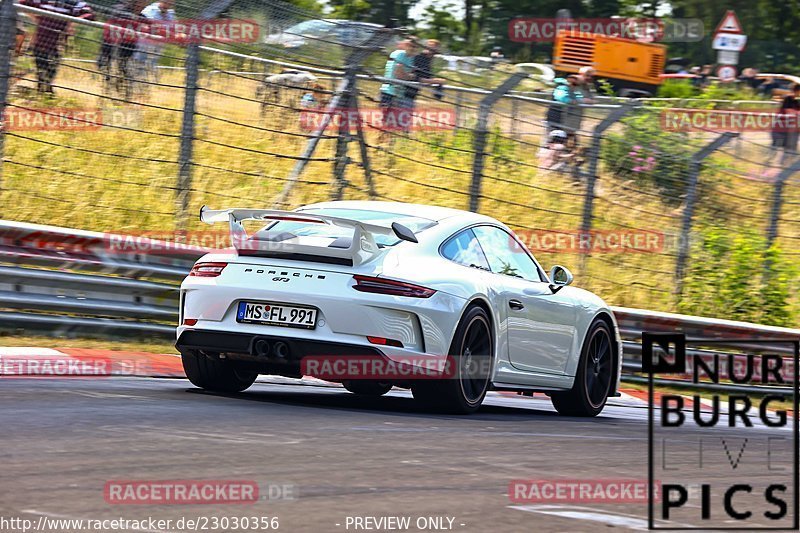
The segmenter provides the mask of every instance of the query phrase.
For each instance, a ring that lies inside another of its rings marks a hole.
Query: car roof
[[[787,74],[765,73],[760,73],[756,75],[756,78],[766,78],[770,77],[795,82],[800,82],[800,77],[792,75]]]
[[[392,213],[400,215],[424,218],[438,222],[453,217],[459,217],[472,218],[477,221],[486,221],[488,217],[467,211],[445,207],[420,204],[384,201],[362,201],[352,200],[350,201],[334,201],[311,204],[303,206],[298,209],[319,208],[331,208],[354,209]]]
[[[378,27],[376,28],[384,27],[379,24],[359,21],[355,21],[344,19],[322,19],[323,21],[335,24],[348,25],[355,25],[371,27]]]

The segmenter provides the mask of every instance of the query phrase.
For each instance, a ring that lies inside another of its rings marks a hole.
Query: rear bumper
[[[201,352],[206,357],[234,361],[246,369],[262,374],[273,374],[291,377],[312,376],[330,381],[341,381],[363,379],[387,381],[406,387],[413,379],[434,379],[446,377],[442,374],[446,356],[437,356],[426,354],[399,354],[386,351],[403,351],[389,346],[385,352],[373,346],[283,336],[196,329],[184,329],[180,335],[175,347],[182,353]]]
[[[277,343],[284,343],[289,350],[283,359],[287,362],[300,362],[304,356],[385,356],[380,350],[366,346],[336,342],[247,333],[238,333],[207,330],[184,330],[176,342],[176,348],[181,352],[192,350],[225,354],[233,358],[244,356],[255,357],[266,362],[274,357],[274,348]],[[265,345],[261,343],[257,351],[256,344],[262,340],[269,348],[269,355],[264,354]]]

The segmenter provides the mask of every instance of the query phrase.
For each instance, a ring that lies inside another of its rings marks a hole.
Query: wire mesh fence
[[[509,65],[473,62],[468,75],[435,63],[431,78],[414,82],[386,78],[388,54],[413,42],[422,55],[433,46],[410,37],[404,30],[333,19],[273,0],[92,3],[25,0],[0,8],[0,40],[9,45],[0,51],[0,102],[4,107],[0,214],[5,218],[115,232],[197,229],[199,206],[296,206],[325,199],[368,199],[429,203],[483,212],[507,223],[543,264],[564,263],[574,269],[581,284],[614,304],[669,310],[703,311],[714,300],[703,296],[704,284],[715,277],[737,275],[737,264],[720,263],[742,249],[763,259],[751,264],[742,314],[761,290],[787,291],[797,283],[796,274],[780,266],[798,256],[800,189],[793,150],[773,148],[773,133],[756,131],[723,138],[718,131],[669,131],[664,122],[663,109],[701,106],[736,109],[772,106],[770,102],[627,100],[597,97],[567,107],[555,103],[539,81],[516,73]],[[798,315],[798,300],[790,293],[787,321]],[[780,258],[769,251],[772,244],[780,248]],[[772,272],[781,282],[770,284]]]

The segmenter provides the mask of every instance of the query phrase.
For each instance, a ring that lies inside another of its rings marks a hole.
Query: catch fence
[[[544,79],[516,72],[512,65],[464,58],[470,74],[435,63],[436,84],[396,83],[396,91],[418,90],[411,125],[390,125],[379,104],[387,54],[409,35],[404,30],[336,20],[272,0],[198,2],[181,0],[175,6],[176,19],[191,28],[192,21],[205,20],[223,29],[250,24],[257,37],[222,32],[199,40],[173,35],[136,34],[128,62],[120,61],[125,45],[113,40],[113,28],[126,28],[125,19],[109,5],[90,1],[93,21],[42,11],[43,5],[3,3],[0,12],[0,105],[6,116],[0,135],[0,216],[9,219],[119,233],[199,230],[199,206],[293,207],[326,199],[366,199],[428,203],[478,211],[496,217],[512,227],[541,262],[566,264],[575,272],[578,283],[617,305],[713,314],[788,324],[797,315],[796,274],[783,266],[796,260],[800,235],[798,163],[793,152],[771,147],[771,131],[750,131],[737,135],[713,131],[670,131],[664,114],[673,108],[775,109],[770,101],[639,100],[599,97],[561,113],[582,115],[574,137],[578,144],[563,151],[548,146],[546,117],[553,104]],[[705,280],[740,276],[746,298],[729,298],[731,309],[719,309]],[[787,291],[785,317],[776,316],[755,294]],[[737,271],[736,253],[757,256],[747,276]],[[40,86],[43,67],[53,67],[52,92]],[[56,41],[49,51],[36,36],[44,33]],[[99,62],[111,45],[111,62]],[[358,121],[343,118],[357,110]]]

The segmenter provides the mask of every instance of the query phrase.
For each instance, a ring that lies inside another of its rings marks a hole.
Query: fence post
[[[588,233],[592,226],[594,194],[600,153],[600,146],[602,138],[602,133],[630,112],[638,104],[623,104],[615,109],[595,127],[592,133],[592,139],[588,155],[588,169],[586,174],[587,184],[586,193],[584,202],[581,229],[581,233]]]
[[[794,161],[787,167],[783,169],[777,177],[773,191],[771,212],[769,225],[767,229],[766,240],[766,245],[768,249],[773,245],[778,236],[780,215],[783,203],[783,192],[785,184],[792,175],[800,171],[800,157],[795,156]],[[765,266],[765,275],[769,270],[771,265],[767,263]]]
[[[519,107],[519,101],[515,98],[511,98],[511,129],[510,134],[515,140],[519,139],[517,122]]]
[[[346,168],[349,162],[349,157],[347,153],[348,145],[351,139],[351,126],[349,119],[353,105],[355,101],[355,88],[357,68],[351,64],[347,69],[345,76],[346,83],[342,97],[342,107],[345,113],[340,118],[336,143],[334,169],[334,186],[331,192],[330,200],[342,200],[347,183],[345,176]]]
[[[186,228],[189,200],[189,195],[192,183],[193,144],[195,131],[195,124],[194,120],[198,85],[200,54],[200,45],[195,42],[188,44],[185,65],[186,74],[184,102],[180,140],[177,191],[177,217],[176,226],[179,231]],[[212,0],[206,8],[200,13],[198,18],[204,20],[213,19],[226,10],[235,0]]]
[[[690,235],[697,196],[697,188],[703,161],[711,154],[734,138],[738,137],[738,133],[725,132],[692,155],[690,161],[690,170],[686,196],[686,204],[683,214],[678,253],[676,261],[674,293],[679,303],[682,296],[683,284],[688,256],[690,249]]]
[[[10,84],[11,76],[12,51],[14,46],[14,40],[16,24],[16,12],[12,0],[5,0],[0,5],[0,124],[5,124],[5,112],[8,101],[8,96]],[[0,193],[2,192],[3,172],[3,160],[5,153],[5,126],[0,129]]]
[[[458,130],[461,125],[461,116],[462,114],[461,109],[462,105],[463,95],[461,91],[456,91],[455,108],[454,127],[453,132],[455,136]]]
[[[493,104],[517,85],[529,75],[519,71],[506,79],[502,84],[487,95],[480,101],[478,118],[474,141],[474,154],[472,178],[470,189],[469,211],[477,212],[480,202],[482,175],[484,166],[486,142],[488,131],[488,119]]]
[[[357,118],[356,125],[356,135],[358,140],[362,166],[368,190],[368,196],[371,200],[376,198],[377,194],[374,184],[368,150],[368,145],[365,136],[358,101],[357,93],[354,87],[354,95],[352,99],[352,104],[354,113]]]
[[[185,64],[186,72],[184,105],[180,138],[179,171],[177,189],[177,229],[182,230],[186,229],[189,199],[189,191],[191,187],[194,129],[194,118],[196,106],[196,96],[198,84],[199,58],[199,44],[193,43],[188,46]]]
[[[288,197],[297,181],[304,170],[309,160],[315,151],[317,146],[329,124],[336,109],[340,108],[340,102],[347,88],[349,81],[345,79],[341,81],[322,116],[316,131],[308,141],[304,150],[300,157],[295,164],[281,192],[274,202],[274,207],[285,207]]]
[[[350,106],[357,106],[356,78],[362,64],[368,57],[385,46],[396,32],[390,29],[381,29],[373,33],[365,43],[357,48],[347,57],[345,77],[340,83],[334,95],[325,111],[318,128],[309,140],[302,155],[293,168],[283,189],[273,203],[275,207],[285,207],[290,193],[314,152],[335,111],[345,105],[348,112]],[[340,126],[337,141],[334,168],[334,177],[336,181],[332,195],[335,200],[342,197],[346,182],[344,176],[347,163],[347,145],[350,139],[349,125],[348,123],[346,137]],[[366,146],[360,126],[359,116],[359,139],[362,151],[362,158],[371,197],[374,193],[369,166],[369,161],[366,157]]]

